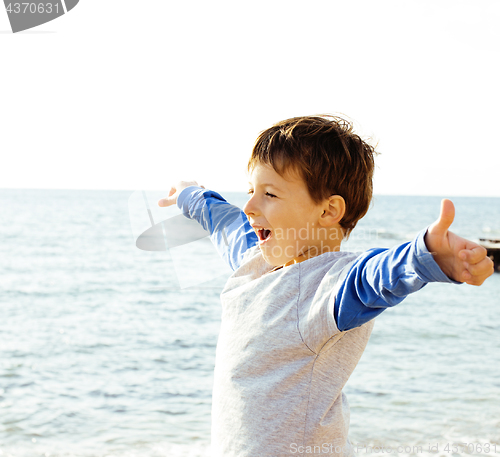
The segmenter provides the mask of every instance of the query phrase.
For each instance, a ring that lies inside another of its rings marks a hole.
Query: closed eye
[[[277,196],[268,192],[266,192],[265,195],[271,198],[277,198]],[[254,190],[253,189],[249,189],[247,193],[248,195],[252,195],[254,192]]]

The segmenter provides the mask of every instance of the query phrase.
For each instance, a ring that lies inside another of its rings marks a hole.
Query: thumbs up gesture
[[[441,206],[441,211],[439,219],[433,224],[429,228],[425,236],[425,242],[428,249],[434,256],[436,262],[444,273],[450,278],[460,282],[465,282],[472,285],[481,285],[487,278],[493,274],[494,269],[492,260],[486,254],[486,249],[479,245],[469,240],[460,237],[448,230],[453,222],[455,213],[455,209],[453,204],[450,200],[444,199]]]

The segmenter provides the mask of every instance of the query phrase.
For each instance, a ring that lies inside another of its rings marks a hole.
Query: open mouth
[[[257,232],[259,239],[262,242],[267,240],[271,237],[272,233],[271,230],[265,229],[259,229]]]

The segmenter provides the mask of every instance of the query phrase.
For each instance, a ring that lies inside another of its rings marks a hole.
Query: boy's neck
[[[297,257],[284,264],[283,267],[298,263],[329,252],[339,252],[341,248],[341,243],[344,237],[344,233],[340,226],[337,226],[331,227],[326,232],[323,232],[323,236],[316,239],[313,238],[310,242],[310,247]]]

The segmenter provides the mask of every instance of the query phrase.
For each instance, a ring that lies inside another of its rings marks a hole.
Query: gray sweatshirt
[[[336,293],[356,254],[341,252],[328,253],[275,271],[263,259],[257,246],[247,250],[240,268],[232,275],[222,293],[222,323],[217,347],[212,412],[212,457],[248,457],[306,455],[353,455],[353,450],[348,440],[349,407],[342,389],[356,366],[368,341],[373,325],[373,320],[351,330],[340,332],[335,323],[333,308]]]
[[[389,249],[372,249],[359,255],[345,252],[326,253],[298,264],[275,270],[263,260],[255,233],[240,209],[228,204],[217,192],[189,186],[178,197],[177,203],[184,215],[197,221],[207,230],[219,253],[235,271],[222,293],[222,322],[216,357],[212,415],[212,444],[214,457],[248,457],[299,455],[353,455],[353,449],[348,440],[349,408],[342,389],[357,364],[366,345],[373,326],[373,319],[385,309],[398,304],[409,294],[420,289],[430,282],[446,282],[458,284],[442,272],[425,245],[425,229],[412,241]]]

